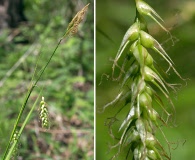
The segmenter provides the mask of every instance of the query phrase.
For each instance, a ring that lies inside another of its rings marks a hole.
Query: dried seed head
[[[67,30],[67,34],[76,34],[78,30],[78,27],[79,25],[82,21],[88,8],[89,4],[87,4],[83,9],[78,12],[69,24]]]

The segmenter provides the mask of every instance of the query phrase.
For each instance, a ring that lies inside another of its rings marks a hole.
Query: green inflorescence
[[[49,127],[49,118],[48,111],[45,100],[44,101],[44,97],[42,97],[42,101],[40,103],[40,114],[39,112],[41,122],[42,124],[42,128],[44,128],[48,129]]]
[[[155,11],[155,10],[142,0],[135,0],[136,6],[136,17],[134,22],[130,27],[125,34],[115,58],[112,68],[113,70],[112,74],[113,80],[117,80],[121,82],[120,85],[120,91],[116,98],[111,102],[104,106],[104,109],[109,106],[119,101],[125,101],[125,105],[121,107],[116,115],[125,108],[128,108],[128,112],[126,116],[123,120],[118,130],[120,137],[117,144],[111,148],[118,148],[117,153],[112,158],[118,158],[122,152],[128,148],[128,151],[126,155],[126,159],[141,160],[154,160],[171,159],[170,146],[161,128],[162,124],[166,125],[173,116],[175,111],[173,103],[170,97],[170,89],[175,90],[174,84],[167,83],[154,64],[155,61],[150,53],[152,50],[167,62],[169,66],[167,72],[171,69],[182,79],[183,79],[174,67],[174,64],[172,60],[157,40],[149,34],[146,21],[145,22],[144,16],[148,16],[154,20],[164,31],[171,35],[169,31],[162,25],[162,19]],[[164,149],[162,145],[156,137],[156,129],[160,130],[168,145],[168,152]],[[161,92],[171,105],[171,110],[168,110],[165,106],[162,99],[157,90]],[[120,74],[118,78],[114,77],[116,66],[120,69],[123,75],[123,80],[120,81]],[[115,117],[109,123],[111,129],[110,133],[115,137],[113,131],[112,126],[117,118]],[[165,116],[162,117],[157,109],[158,105],[162,109]],[[123,58],[125,57],[125,65],[124,62],[121,68],[119,65],[119,60]]]

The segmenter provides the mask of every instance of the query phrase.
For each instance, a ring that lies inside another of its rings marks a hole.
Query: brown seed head
[[[79,24],[81,23],[83,19],[88,8],[89,4],[86,5],[86,6],[77,13],[69,24],[67,30],[67,34],[70,35],[68,34],[72,35],[70,34],[76,34],[77,33]]]

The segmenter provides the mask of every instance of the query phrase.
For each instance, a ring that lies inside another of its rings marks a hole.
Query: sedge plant
[[[25,109],[33,91],[38,85],[38,83],[45,71],[56,52],[59,46],[62,41],[63,40],[77,33],[79,24],[81,23],[83,19],[88,8],[89,4],[88,4],[76,14],[69,24],[64,34],[60,40],[59,41],[54,50],[50,56],[48,61],[46,61],[44,66],[43,67],[40,71],[37,71],[37,67],[36,66],[35,68],[34,73],[31,80],[29,88],[22,105],[16,121],[13,128],[11,135],[4,154],[3,159],[4,160],[10,160],[14,155],[17,149],[17,146],[19,142],[20,137],[29,119],[36,107],[36,105],[38,101],[43,89],[41,89],[39,94],[30,110],[27,115],[23,115]],[[40,103],[39,111],[39,115],[41,123],[43,128],[48,129],[49,127],[48,111],[44,97],[42,97],[42,99]],[[21,121],[22,116],[25,116],[25,120],[20,127],[19,124]],[[35,65],[37,66],[41,58],[41,53],[38,57],[37,64]]]
[[[176,91],[176,84],[171,84],[167,82],[165,75],[168,77],[168,73],[171,69],[179,78],[183,79],[175,68],[174,63],[170,57],[163,48],[161,44],[149,33],[148,26],[145,17],[149,17],[160,26],[160,28],[166,32],[173,39],[169,31],[163,26],[163,20],[152,7],[142,0],[135,0],[136,8],[136,16],[134,22],[127,31],[124,36],[118,51],[113,61],[112,72],[112,79],[118,81],[120,86],[120,91],[114,100],[104,106],[103,110],[112,105],[121,104],[124,105],[118,105],[118,110],[114,117],[107,119],[110,120],[106,123],[109,127],[111,136],[117,141],[115,145],[111,146],[111,149],[116,149],[116,151],[112,158],[113,159],[120,159],[120,156],[125,153],[126,159],[139,160],[156,160],[171,159],[170,143],[163,132],[161,126],[168,126],[169,121],[174,123],[175,117],[175,108],[170,95],[170,90]],[[167,70],[162,69],[152,55],[152,53],[158,55],[154,57],[161,57],[169,66]],[[168,150],[164,148],[161,142],[157,139],[156,134],[157,128],[162,134],[162,136],[168,145]],[[121,111],[124,116],[124,109],[126,113],[116,132],[116,126],[114,126],[115,122],[118,121]],[[164,102],[166,99],[170,107],[167,107]],[[116,77],[116,70],[118,67],[119,73]]]

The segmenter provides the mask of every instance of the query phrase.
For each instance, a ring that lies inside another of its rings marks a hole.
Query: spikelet
[[[79,24],[81,23],[84,18],[85,14],[87,11],[89,4],[88,4],[76,14],[69,24],[67,30],[67,35],[72,35],[77,33]]]
[[[42,128],[48,129],[49,127],[49,118],[48,111],[45,100],[44,101],[44,97],[42,97],[42,101],[40,103],[40,110],[39,108],[40,112],[39,114],[42,125]]]

